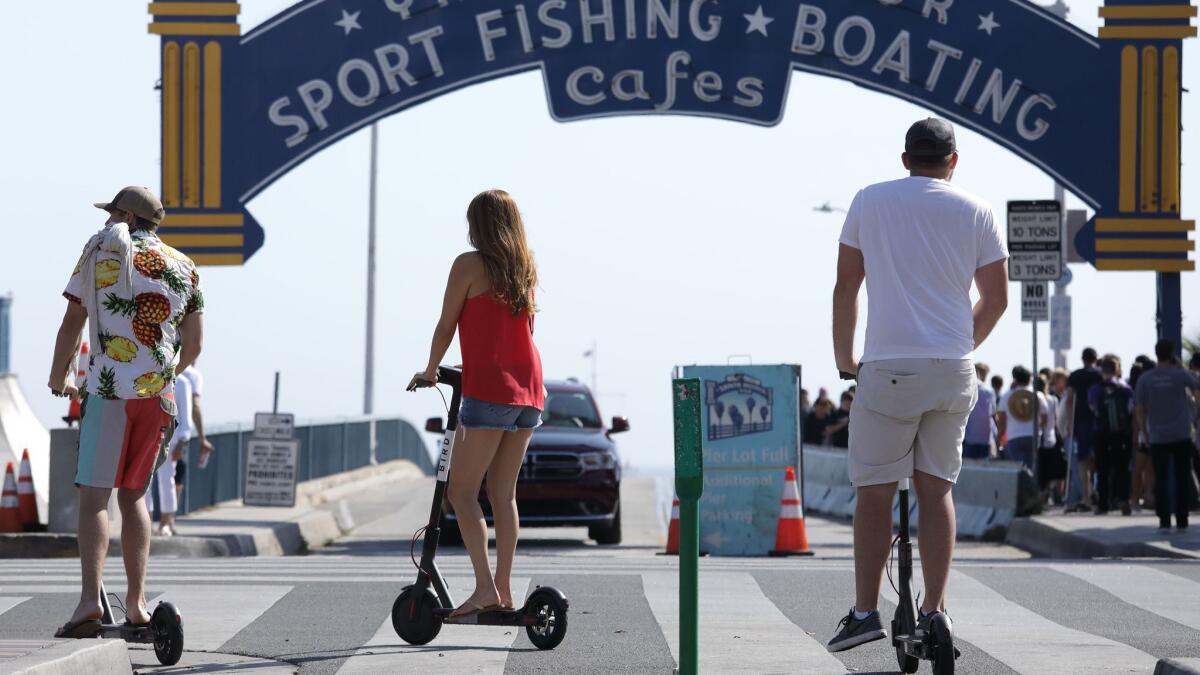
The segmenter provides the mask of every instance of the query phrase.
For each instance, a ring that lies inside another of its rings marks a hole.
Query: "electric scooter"
[[[898,602],[891,625],[892,644],[895,648],[899,670],[903,673],[909,674],[918,672],[919,660],[930,660],[934,675],[953,675],[955,671],[955,661],[962,654],[954,647],[951,623],[944,613],[938,613],[931,619],[928,633],[923,635],[917,633],[917,610],[912,588],[913,559],[909,525],[910,511],[910,479],[899,481],[899,532],[891,544],[897,549],[899,585],[892,581],[889,561],[888,576],[898,596]],[[842,380],[857,380],[857,374],[839,371]]]
[[[429,521],[412,539],[410,557],[415,551],[417,539],[424,533],[420,562],[412,559],[418,571],[417,582],[403,588],[392,607],[392,623],[399,637],[409,644],[424,645],[435,639],[444,624],[525,627],[529,639],[538,649],[548,650],[559,646],[566,634],[569,603],[564,594],[555,588],[539,586],[530,594],[523,607],[515,609],[499,609],[458,617],[450,617],[456,606],[435,560],[440,534],[440,525],[454,445],[461,399],[461,371],[443,366],[438,369],[438,384],[448,385],[452,391],[445,434],[439,449],[437,477]],[[419,380],[412,389],[434,387],[435,383]]]
[[[944,613],[938,613],[931,619],[928,635],[917,635],[916,607],[912,591],[912,546],[909,534],[909,479],[900,482],[899,493],[899,533],[893,542],[898,549],[898,563],[899,585],[896,589],[899,601],[891,625],[892,643],[895,648],[900,672],[905,673],[914,673],[918,670],[919,660],[930,660],[934,675],[952,675],[955,671],[955,662],[961,653],[954,647],[951,623]]]
[[[101,627],[97,637],[120,639],[128,643],[153,644],[156,657],[163,666],[174,666],[181,658],[184,646],[184,636],[181,614],[171,602],[160,602],[152,613],[150,622],[142,627],[125,622],[118,624],[114,617],[107,593],[101,583],[101,606],[102,610]],[[123,606],[119,606],[123,613],[128,613]]]

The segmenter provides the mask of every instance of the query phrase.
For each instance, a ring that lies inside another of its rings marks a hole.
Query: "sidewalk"
[[[1062,558],[1151,557],[1185,559],[1200,559],[1200,527],[1192,526],[1184,534],[1172,529],[1171,534],[1158,534],[1158,518],[1152,513],[1144,511],[1127,517],[1115,512],[1100,516],[1084,513],[1063,514],[1056,508],[1054,513],[1016,519],[1008,531],[1006,542],[1039,556]]]
[[[296,506],[289,508],[243,506],[240,501],[226,502],[176,519],[180,536],[152,538],[151,556],[196,557],[247,556],[278,556],[302,554],[313,548],[318,548],[352,530],[355,522],[355,504],[362,495],[373,490],[387,489],[426,477],[416,465],[406,460],[396,460],[298,484]],[[0,558],[77,557],[78,546],[75,534],[0,534]],[[120,556],[120,537],[112,537],[109,554]]]

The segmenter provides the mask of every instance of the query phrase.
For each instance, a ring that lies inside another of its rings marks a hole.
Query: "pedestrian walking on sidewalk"
[[[977,385],[977,400],[968,417],[963,444],[963,458],[980,459],[989,459],[991,452],[995,430],[996,398],[994,393],[986,384],[990,368],[982,362],[973,364],[979,381]]]
[[[1034,414],[1038,415],[1039,429],[1044,435],[1048,422],[1049,407],[1046,398],[1042,393],[1033,391],[1031,387],[1032,373],[1023,366],[1017,365],[1012,371],[1013,387],[1000,399],[998,416],[1000,433],[1007,438],[1005,452],[1008,459],[1022,462],[1032,474],[1035,455],[1034,428]]]
[[[194,262],[161,242],[156,232],[165,215],[161,202],[146,188],[131,187],[121,190],[112,201],[95,205],[109,213],[103,229],[89,240],[64,292],[68,305],[57,335],[48,386],[56,396],[83,396],[76,484],[79,489],[78,536],[82,577],[81,599],[57,637],[94,637],[99,630],[101,577],[109,542],[107,505],[114,488],[122,516],[121,544],[127,578],[126,605],[128,622],[140,626],[151,619],[145,605],[144,584],[150,540],[150,522],[144,499],[146,489],[175,422],[174,384],[176,371],[190,365],[201,351],[203,299]],[[86,323],[89,329],[90,353],[85,387],[76,388],[72,365]]]
[[[155,479],[148,491],[148,506],[152,512],[156,504],[160,513],[160,524],[156,534],[162,536],[172,536],[176,534],[175,517],[179,504],[179,495],[177,491],[177,466],[182,464],[189,442],[193,435],[192,412],[193,395],[190,378],[186,377],[187,369],[176,380],[174,393],[177,409],[175,430],[170,439],[166,458],[155,472]]]
[[[462,400],[448,495],[475,573],[475,590],[450,616],[462,617],[498,608],[513,608],[511,574],[517,541],[519,520],[515,494],[518,474],[534,429],[539,425],[545,398],[540,357],[533,340],[537,270],[516,202],[508,193],[492,189],[475,196],[467,211],[470,244],[476,249],[459,256],[452,265],[439,321],[435,329],[427,365],[408,385],[414,387],[418,379],[436,383],[438,367],[457,331],[462,355]],[[496,566],[494,576],[489,565],[487,524],[477,498],[485,473],[496,537]]]
[[[892,539],[892,507],[898,481],[912,479],[919,507],[920,552],[925,591],[919,610],[918,630],[927,630],[932,616],[945,610],[945,593],[955,538],[955,516],[951,490],[961,469],[965,427],[978,393],[973,359],[975,349],[987,338],[1007,307],[1007,250],[990,206],[950,182],[958,161],[953,127],[942,119],[925,119],[910,127],[901,159],[910,177],[866,187],[853,199],[840,238],[837,280],[833,296],[833,339],[838,370],[857,374],[858,388],[850,427],[849,476],[857,492],[854,529],[856,599],[827,648],[834,653],[886,636],[877,608],[882,577]],[[858,362],[853,355],[859,290],[865,279],[869,303],[865,350]],[[981,299],[972,307],[970,293],[973,279]]]
[[[1160,528],[1164,531],[1169,531],[1173,514],[1178,529],[1183,532],[1188,526],[1188,519],[1191,473],[1191,459],[1194,452],[1192,422],[1195,413],[1187,393],[1200,394],[1200,383],[1193,374],[1184,369],[1176,356],[1174,343],[1167,338],[1156,343],[1157,366],[1140,376],[1135,394],[1137,428],[1146,430],[1151,446],[1151,454],[1155,472],[1155,502]]]
[[[1091,387],[1101,383],[1104,379],[1097,366],[1098,354],[1094,348],[1088,347],[1082,350],[1083,367],[1071,373],[1068,379],[1068,387],[1064,404],[1067,412],[1068,460],[1068,476],[1066,512],[1090,510],[1094,465],[1094,430],[1095,420],[1087,399]]]
[[[1123,515],[1131,515],[1129,496],[1131,479],[1130,468],[1132,449],[1135,437],[1133,421],[1134,411],[1132,390],[1121,378],[1121,368],[1118,359],[1112,355],[1106,355],[1101,361],[1101,372],[1105,380],[1089,389],[1088,402],[1095,419],[1094,451],[1097,480],[1096,492],[1097,500],[1092,513],[1103,516],[1111,507],[1119,507]]]

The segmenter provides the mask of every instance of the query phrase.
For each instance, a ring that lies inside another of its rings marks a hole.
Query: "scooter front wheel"
[[[907,653],[904,644],[894,641],[899,635],[911,635],[916,627],[909,625],[911,620],[907,620],[901,608],[898,605],[891,624],[893,641],[896,653],[898,666],[901,673],[909,674],[916,673],[919,667],[919,662],[918,658]]]
[[[565,637],[567,630],[567,621],[568,603],[566,597],[556,589],[548,587],[542,587],[533,592],[526,603],[525,611],[536,616],[537,623],[526,627],[528,637],[535,646],[543,650],[555,649]]]
[[[438,606],[437,595],[430,589],[421,590],[414,586],[406,586],[394,602],[392,610],[392,623],[397,635],[407,643],[415,645],[423,645],[432,641],[439,633],[443,625],[442,620],[435,612]]]
[[[932,618],[930,628],[931,637],[933,642],[932,655],[932,670],[934,675],[955,675],[955,662],[957,654],[953,644],[952,630],[949,622],[944,615],[938,614]]]
[[[156,608],[152,615],[150,625],[154,639],[153,644],[156,657],[163,666],[172,666],[178,663],[182,655],[184,647],[184,639],[181,615],[172,603],[162,601]]]

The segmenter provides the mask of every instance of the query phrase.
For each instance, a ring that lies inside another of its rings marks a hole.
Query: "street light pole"
[[[368,230],[366,336],[365,353],[363,414],[368,415],[373,414],[375,330],[375,312],[376,296],[375,292],[376,270],[376,219],[378,128],[377,123],[371,125],[370,132],[369,204]]]

